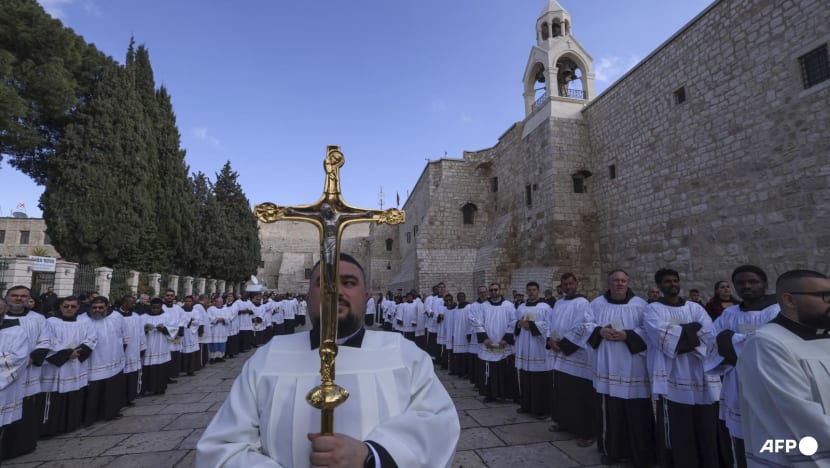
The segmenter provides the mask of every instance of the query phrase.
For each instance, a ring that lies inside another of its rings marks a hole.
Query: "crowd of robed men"
[[[635,466],[695,467],[758,466],[830,466],[830,338],[830,312],[830,285],[825,275],[804,269],[783,273],[776,284],[777,294],[768,294],[768,275],[758,266],[744,265],[735,269],[730,278],[741,300],[733,296],[727,280],[717,281],[712,299],[706,304],[680,296],[680,273],[661,268],[654,276],[656,288],[645,300],[632,293],[627,272],[617,269],[607,275],[607,291],[591,301],[579,294],[577,276],[566,272],[557,288],[562,296],[542,298],[537,282],[527,283],[527,299],[517,304],[505,299],[499,284],[478,287],[478,297],[468,304],[465,293],[448,294],[443,282],[433,287],[432,295],[421,298],[416,290],[397,297],[378,295],[378,318],[384,328],[402,333],[429,353],[440,367],[475,384],[485,401],[513,401],[519,404],[517,411],[554,422],[548,430],[572,432],[581,448],[596,445],[604,464],[627,462]],[[768,442],[775,439],[800,440],[809,435],[818,441],[817,453],[774,453]],[[766,334],[755,333],[766,325]],[[370,298],[369,311],[377,304]]]
[[[209,364],[220,362],[265,344],[274,336],[294,333],[295,327],[305,325],[306,303],[303,297],[256,292],[243,299],[237,294],[187,296],[179,301],[174,290],[168,290],[159,298],[124,296],[111,307],[107,298],[93,293],[50,300],[47,307],[37,307],[27,286],[14,286],[7,291],[5,299],[0,300],[0,461],[33,452],[39,438],[66,433],[102,420],[113,420],[122,417],[121,410],[142,395],[161,395],[181,375],[191,376]]]

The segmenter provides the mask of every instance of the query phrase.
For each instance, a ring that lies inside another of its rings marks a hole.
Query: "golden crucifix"
[[[340,189],[340,168],[346,163],[339,146],[328,145],[324,164],[326,178],[322,197],[314,204],[291,207],[280,207],[272,203],[263,203],[255,206],[254,213],[261,222],[270,223],[282,220],[294,220],[312,223],[319,229],[321,254],[320,269],[320,288],[322,295],[320,306],[320,344],[319,348],[321,384],[310,391],[306,397],[308,403],[321,411],[321,434],[333,434],[334,427],[333,410],[348,398],[348,391],[334,384],[337,331],[339,267],[339,256],[342,233],[348,225],[361,222],[373,222],[399,225],[405,221],[405,212],[393,208],[382,211],[352,207],[344,201]]]

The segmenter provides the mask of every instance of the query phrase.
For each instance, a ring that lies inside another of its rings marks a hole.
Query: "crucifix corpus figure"
[[[405,220],[404,212],[396,209],[374,210],[353,207],[346,203],[341,195],[339,172],[346,159],[338,146],[328,146],[324,166],[326,176],[323,194],[316,203],[284,208],[271,203],[258,204],[253,212],[261,222],[268,223],[284,220],[309,222],[317,227],[320,237],[321,262],[313,268],[308,295],[309,314],[314,328],[309,332],[276,337],[248,360],[227,398],[197,445],[197,466],[302,466],[433,467],[450,466],[460,432],[458,416],[451,399],[435,374],[429,356],[399,334],[366,330],[363,321],[368,297],[363,267],[350,255],[339,252],[343,230],[351,224],[361,222],[400,224]],[[350,393],[335,383],[335,357],[342,382],[357,394],[347,402]],[[310,406],[300,405],[296,393],[319,382],[305,397]],[[312,371],[319,348],[319,375]],[[320,410],[318,425],[312,407]],[[337,425],[332,414],[338,406],[338,416]]]

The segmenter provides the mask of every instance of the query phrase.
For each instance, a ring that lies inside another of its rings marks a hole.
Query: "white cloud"
[[[67,6],[74,2],[72,0],[38,0],[40,4],[48,14],[54,18],[64,21],[66,18],[66,13],[63,6]]]
[[[599,82],[610,83],[617,79],[629,70],[641,60],[637,56],[631,56],[627,59],[616,56],[602,57],[594,64],[595,79]]]
[[[209,133],[207,128],[203,127],[195,127],[191,129],[191,135],[195,137],[200,140],[204,141],[212,145],[217,148],[222,148],[221,142],[215,137]]]

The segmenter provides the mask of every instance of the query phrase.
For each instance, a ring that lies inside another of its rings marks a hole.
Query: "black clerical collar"
[[[125,317],[129,317],[131,316],[133,312],[131,311],[126,311],[120,308],[118,310],[121,314],[121,315]]]
[[[537,299],[539,300],[533,301],[527,300],[524,304],[525,306],[530,307],[534,307],[541,302],[543,302],[543,300],[541,299]]]
[[[686,301],[683,297],[679,297],[679,302],[675,304],[668,302],[667,298],[663,297],[662,297],[656,301],[667,306],[672,307],[681,307],[685,305]]]
[[[475,301],[480,304],[481,304],[489,300],[487,299],[482,299],[480,298]]]
[[[448,310],[453,310],[457,308],[457,304],[454,304],[450,307],[446,307],[446,306],[444,307]]]
[[[606,301],[610,304],[627,304],[635,295],[629,287],[626,292],[626,296],[623,299],[619,300],[612,299],[610,290],[607,290],[604,295]]]
[[[361,327],[357,332],[346,338],[343,343],[338,343],[338,346],[346,346],[360,348],[365,334],[365,328]],[[318,349],[320,344],[320,337],[319,330],[314,328],[309,332],[311,349],[312,350]]]
[[[765,309],[768,307],[777,303],[777,296],[773,294],[769,294],[771,295],[766,295],[761,298],[755,303],[751,305],[747,304],[746,301],[740,303],[739,307],[741,311],[760,311]]]
[[[470,303],[465,302],[461,302],[457,304],[459,309],[462,309],[468,305]]]
[[[488,302],[493,305],[495,306],[499,306],[506,300],[502,297],[498,302],[494,302],[492,299],[488,299]]]
[[[579,294],[573,294],[575,295],[567,296],[563,297],[563,300],[573,300],[577,298],[583,297],[584,298],[586,296]]]
[[[15,326],[19,326],[19,319],[4,318],[0,324],[0,329],[3,329]]]
[[[77,321],[77,313],[76,315],[71,317],[67,317],[61,314],[59,314],[58,317],[59,318],[64,321],[69,322],[73,322]]]
[[[782,313],[780,313],[769,323],[775,323],[783,327],[804,340],[825,339],[830,339],[830,329],[819,329],[795,321],[786,316]]]

